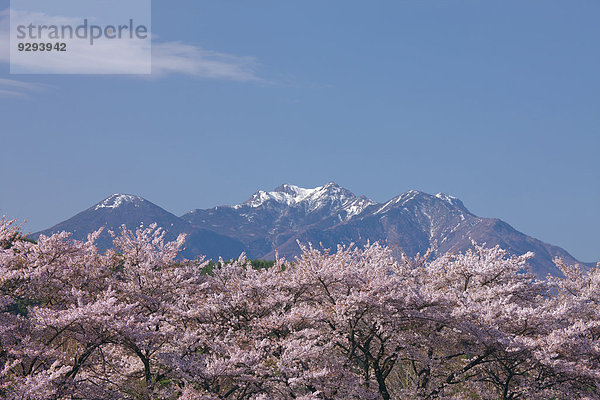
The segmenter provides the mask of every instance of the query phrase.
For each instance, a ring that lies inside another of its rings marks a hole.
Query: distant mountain
[[[353,243],[360,245],[376,241],[390,245],[398,256],[402,252],[412,255],[422,253],[435,244],[440,255],[446,252],[463,251],[471,247],[473,241],[491,246],[498,245],[518,255],[532,250],[537,256],[530,262],[534,272],[540,276],[559,273],[552,261],[556,257],[562,257],[567,263],[580,263],[563,249],[542,242],[517,231],[505,222],[497,219],[480,218],[471,213],[458,198],[441,193],[434,196],[413,190],[398,196],[381,205],[363,196],[358,196],[332,182],[324,186],[312,189],[305,189],[290,185],[283,185],[270,192],[258,191],[246,202],[230,207],[218,207],[208,210],[194,210],[181,217],[195,227],[201,227],[238,239],[244,243],[250,256],[260,258],[273,258],[276,250],[283,256],[292,257],[301,253],[297,241],[334,248],[339,244]]]
[[[210,209],[197,209],[178,217],[138,196],[116,194],[64,222],[34,235],[47,234],[63,230],[74,232],[74,238],[85,238],[88,233],[102,226],[115,231],[123,223],[130,229],[155,222],[166,230],[168,240],[180,233],[188,234],[184,256],[190,258],[202,254],[212,257],[234,258],[244,251],[252,258],[274,258],[276,250],[281,256],[292,258],[301,253],[297,241],[334,248],[339,244],[353,243],[360,245],[376,241],[390,245],[397,255],[403,252],[412,255],[422,253],[435,244],[438,253],[463,251],[471,247],[473,241],[491,246],[499,245],[517,255],[531,250],[537,254],[531,262],[532,270],[542,278],[548,273],[559,274],[552,261],[556,257],[562,257],[567,263],[579,263],[565,250],[542,242],[517,231],[502,220],[477,217],[468,210],[459,199],[442,193],[433,195],[412,190],[398,196],[385,203],[377,203],[363,196],[358,196],[330,181],[327,185],[311,189],[286,184],[269,191],[257,191],[246,202],[232,206],[221,206]],[[105,232],[100,239],[101,247],[108,248],[112,240]]]
[[[258,191],[245,202],[231,207],[227,206],[204,210],[194,210],[180,217],[195,227],[209,229],[224,235],[236,238],[244,243],[250,256],[258,258],[267,256],[271,257],[273,251],[281,244],[285,243],[310,227],[318,226],[324,229],[344,221],[348,221],[375,203],[364,197],[357,197],[349,191],[340,187],[333,182],[310,190],[291,185],[283,185],[270,192]],[[295,249],[285,255],[297,255],[299,249],[297,245]]]
[[[64,231],[71,232],[74,238],[80,240],[86,239],[88,234],[102,227],[104,229],[97,242],[99,248],[104,250],[112,246],[113,239],[108,231],[119,233],[121,225],[133,230],[141,225],[148,226],[154,222],[166,231],[165,238],[172,241],[181,233],[188,234],[184,256],[193,257],[200,253],[212,258],[217,258],[221,255],[228,258],[236,257],[245,250],[242,243],[233,238],[223,236],[210,230],[205,230],[201,228],[194,228],[184,220],[141,197],[127,194],[114,194],[77,215],[50,228],[31,235],[32,239],[36,239],[41,235],[50,235],[54,233]]]

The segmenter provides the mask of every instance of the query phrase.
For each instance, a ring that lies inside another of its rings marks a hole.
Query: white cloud
[[[33,91],[41,89],[43,86],[38,84],[27,82],[10,79],[4,79],[0,78],[0,87],[10,87],[19,90]]]
[[[258,65],[255,59],[251,57],[241,57],[228,54],[205,50],[199,47],[176,42],[154,42],[152,46],[152,74],[159,77],[174,73],[184,74],[201,78],[220,79],[240,81],[261,81],[255,73]]]
[[[47,88],[47,86],[35,83],[11,79],[0,79],[0,97],[26,97],[30,94],[41,90]]]
[[[110,71],[121,71],[125,73],[138,70],[140,65],[147,60],[148,43],[141,41],[99,41],[92,46],[81,40],[67,41],[67,47],[77,53],[79,57],[58,57],[41,53],[26,57],[15,57],[14,49],[10,49],[9,10],[1,10],[0,15],[0,62],[10,63],[10,50],[13,50],[12,71],[35,69],[42,65],[47,73],[96,73],[101,74]],[[238,56],[204,49],[198,46],[177,42],[159,42],[155,36],[152,41],[151,78],[162,78],[172,74],[188,75],[195,78],[229,80],[242,82],[261,81],[256,72],[258,64],[254,58]],[[74,22],[62,16],[49,16],[37,13],[20,16],[28,21],[42,21],[46,25],[54,24],[58,25]]]
[[[4,90],[0,89],[0,97],[25,97],[26,95],[27,94],[18,91],[8,90]]]

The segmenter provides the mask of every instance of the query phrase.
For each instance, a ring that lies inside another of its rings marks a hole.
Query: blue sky
[[[476,215],[501,218],[523,232],[564,248],[583,261],[600,260],[600,89],[600,4],[596,1],[427,1],[184,1],[154,1],[152,28],[155,38],[155,76],[9,75],[5,15],[0,28],[0,214],[29,221],[25,229],[35,231],[63,220],[116,192],[139,194],[179,216],[190,209],[243,202],[257,189],[271,189],[284,182],[312,188],[332,180],[353,191],[381,202],[410,189],[454,194]],[[0,0],[0,10],[9,9],[8,1]]]

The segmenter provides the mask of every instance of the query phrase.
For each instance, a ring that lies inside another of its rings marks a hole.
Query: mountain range
[[[548,244],[524,234],[499,219],[481,218],[471,213],[458,198],[441,193],[434,195],[412,190],[395,197],[384,203],[377,203],[364,196],[358,196],[330,181],[327,185],[311,189],[285,184],[270,191],[261,190],[253,194],[246,202],[232,206],[220,206],[209,209],[195,209],[179,217],[139,196],[120,194],[114,194],[79,214],[48,229],[31,235],[33,239],[61,231],[70,231],[75,239],[85,239],[87,234],[104,226],[104,230],[97,243],[102,250],[112,246],[112,238],[107,231],[117,231],[123,223],[130,229],[155,222],[166,230],[166,238],[172,240],[180,233],[187,234],[185,249],[181,254],[189,259],[203,254],[208,258],[236,258],[244,251],[250,258],[273,259],[276,252],[289,259],[300,254],[299,242],[334,249],[340,244],[354,243],[359,246],[376,241],[390,245],[396,255],[423,253],[434,245],[438,254],[463,251],[471,247],[473,242],[493,246],[498,245],[517,255],[533,250],[535,257],[530,262],[533,272],[542,277],[560,274],[551,260],[559,256],[569,263],[581,263],[562,248]]]

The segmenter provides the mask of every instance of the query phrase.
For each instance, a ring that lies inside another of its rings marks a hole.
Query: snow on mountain
[[[434,196],[446,202],[452,206],[458,207],[468,213],[468,211],[461,200],[453,196],[443,193],[439,193]]]
[[[415,190],[411,190],[407,192],[393,198],[387,202],[382,206],[375,211],[374,214],[379,214],[384,213],[395,207],[399,205],[401,206],[405,204],[409,201],[415,198],[420,192]]]
[[[71,232],[74,239],[81,240],[86,240],[88,234],[99,229],[104,228],[96,243],[102,251],[113,246],[113,238],[108,231],[119,232],[122,224],[131,230],[154,223],[165,230],[165,239],[171,241],[176,239],[179,234],[183,233],[187,235],[183,255],[192,259],[200,254],[217,260],[219,256],[226,258],[234,258],[239,256],[245,249],[241,242],[229,236],[223,236],[209,229],[194,228],[186,221],[143,198],[139,196],[118,193],[110,196],[95,205],[56,225],[43,231],[32,234],[30,238],[37,239],[41,235],[48,236],[61,231]]]
[[[187,229],[187,224],[176,216],[139,196],[116,193],[106,198],[88,209],[81,212],[69,219],[41,232],[34,234],[34,239],[41,234],[48,235],[62,231],[72,232],[74,238],[82,240],[86,238],[87,234],[103,227],[104,229],[98,241],[103,248],[109,247],[113,243],[108,231],[119,231],[121,226],[124,225],[133,230],[141,225],[147,226],[154,222],[167,231],[167,237],[171,239]]]
[[[242,204],[234,206],[234,208],[239,208],[245,205],[255,208],[259,207],[269,200],[284,204],[288,206],[292,206],[311,198],[316,192],[320,191],[323,187],[319,187],[312,189],[303,188],[293,185],[284,184],[273,191],[267,192],[260,190],[253,195],[249,200]]]
[[[365,196],[361,196],[351,200],[344,204],[343,209],[346,214],[342,219],[346,221],[356,216],[361,214],[369,207],[378,204]]]
[[[239,209],[245,207],[258,208],[272,202],[287,207],[303,207],[307,213],[315,212],[327,207],[332,209],[344,211],[345,220],[359,214],[367,207],[376,203],[364,196],[358,197],[348,190],[341,187],[333,182],[328,183],[328,184],[314,188],[304,188],[294,185],[284,184],[269,192],[260,190],[244,203],[233,206],[234,209]]]
[[[116,208],[126,203],[133,203],[137,207],[140,203],[146,201],[141,197],[132,195],[122,194],[117,193],[110,196],[95,206],[94,209],[97,210],[104,208]]]
[[[453,205],[454,205],[457,199],[456,197],[449,195],[440,192],[434,196],[449,203]]]
[[[531,263],[534,272],[541,277],[557,271],[552,262],[554,257],[562,257],[568,264],[577,262],[568,252],[525,235],[500,220],[479,217],[471,213],[458,198],[442,193],[434,195],[412,190],[395,197],[384,203],[377,203],[364,196],[357,196],[334,182],[313,188],[304,188],[286,183],[270,191],[260,190],[243,203],[232,206],[221,206],[210,209],[198,209],[178,217],[138,196],[123,194],[114,194],[88,209],[53,227],[33,235],[34,240],[41,234],[47,235],[64,230],[72,232],[75,239],[85,239],[89,233],[101,227],[106,228],[99,240],[102,249],[113,245],[107,230],[118,231],[122,223],[131,229],[156,222],[167,231],[167,239],[172,240],[180,233],[188,234],[185,257],[193,257],[203,254],[211,258],[222,256],[226,258],[237,257],[242,251],[252,258],[272,258],[277,250],[281,256],[292,258],[300,253],[297,241],[335,249],[338,244],[354,243],[359,246],[376,241],[390,245],[396,254],[404,252],[409,255],[422,254],[430,247],[435,246],[439,253],[464,251],[472,246],[472,240],[492,246],[498,245],[517,255],[533,250],[536,254]]]
[[[310,189],[300,187],[295,185],[285,184],[278,187],[272,191],[268,192],[261,190],[257,192],[248,200],[244,203],[234,206],[235,209],[245,206],[249,206],[255,208],[262,206],[267,202],[272,201],[283,204],[287,206],[293,206],[303,202],[313,204],[327,195],[329,190],[333,188],[335,190],[336,185],[333,182],[326,185]]]

